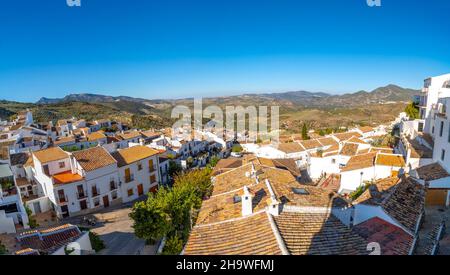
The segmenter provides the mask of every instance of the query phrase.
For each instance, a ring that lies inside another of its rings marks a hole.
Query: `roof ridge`
[[[228,220],[226,220],[212,223],[196,225],[195,224],[194,228],[201,228],[216,225],[222,224],[230,222],[238,221],[255,216],[264,212],[266,212],[266,210],[264,209],[257,212],[252,213],[251,215],[243,216],[237,218],[233,218]]]
[[[282,237],[279,231],[278,227],[275,222],[271,214],[267,211],[266,212],[267,216],[272,230],[274,234],[276,240],[281,251],[283,255],[290,255],[290,254]]]

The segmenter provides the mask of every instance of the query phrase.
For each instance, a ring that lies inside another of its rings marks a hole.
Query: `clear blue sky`
[[[237,94],[245,92],[278,92],[290,90],[306,90],[336,93],[353,92],[362,89],[369,90],[391,83],[413,88],[420,88],[425,77],[450,72],[450,0],[382,0],[382,8],[369,8],[364,0],[103,0],[83,0],[80,8],[66,7],[66,0],[8,0],[0,4],[0,99],[34,102],[41,97],[61,97],[67,94],[83,92],[151,98],[173,98]]]

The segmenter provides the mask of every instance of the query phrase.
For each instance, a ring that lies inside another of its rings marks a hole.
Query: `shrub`
[[[96,251],[94,252],[98,252],[105,248],[105,244],[104,243],[97,234],[91,231],[89,231],[89,237],[91,244],[92,248]]]
[[[9,252],[8,251],[4,245],[0,242],[0,255],[5,255]]]
[[[26,211],[28,218],[29,221],[28,224],[32,230],[33,229],[39,227],[39,225],[35,219],[31,216],[32,214],[32,210],[26,205],[24,205],[24,207]]]
[[[241,153],[243,150],[244,149],[240,146],[242,145],[236,144],[234,146],[233,144],[232,151],[234,153]]]
[[[183,240],[179,237],[175,235],[167,238],[164,248],[162,252],[163,255],[178,255],[182,252],[183,248]]]

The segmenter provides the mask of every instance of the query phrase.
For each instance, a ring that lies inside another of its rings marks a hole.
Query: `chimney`
[[[253,203],[252,202],[253,196],[250,192],[248,187],[246,186],[244,186],[243,190],[244,192],[242,196],[241,195],[242,212],[242,216],[247,216],[252,214]]]
[[[266,179],[265,181],[268,191],[269,189],[270,199],[269,197],[267,201],[268,207],[268,211],[271,215],[276,216],[278,216],[280,213],[280,203],[277,199],[275,195],[272,187],[268,179]]]

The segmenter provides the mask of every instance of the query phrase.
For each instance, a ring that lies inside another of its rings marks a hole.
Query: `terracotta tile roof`
[[[353,137],[357,137],[358,138],[363,137],[357,132],[347,132],[343,133],[337,133],[332,135],[337,138],[337,139],[341,141],[345,141]]]
[[[393,154],[394,153],[394,149],[387,147],[371,147],[370,150],[370,152],[377,152],[389,154]]]
[[[344,168],[341,169],[341,172],[344,172],[356,170],[370,167],[374,166],[375,159],[377,154],[375,151],[374,153],[370,153],[366,154],[358,155],[351,157],[347,164]]]
[[[54,142],[55,145],[58,145],[66,143],[75,143],[76,141],[75,137],[71,136],[67,137],[60,137],[55,141]]]
[[[333,208],[334,207],[345,207],[349,205],[347,201],[335,192],[318,187],[313,186],[303,185],[293,181],[287,182],[280,182],[275,176],[269,179],[272,186],[275,194],[280,201],[284,204],[289,206],[308,207]],[[308,194],[297,194],[294,192],[294,188],[303,189]]]
[[[10,155],[10,160],[11,166],[22,165],[26,164],[30,157],[27,153],[16,153],[18,154],[14,154]]]
[[[275,167],[275,168],[288,170],[294,177],[298,177],[302,175],[301,174],[300,170],[297,165],[294,159],[272,159],[272,166],[269,167]]]
[[[118,164],[119,168],[133,163],[153,156],[158,154],[160,153],[156,150],[145,146],[138,145],[140,146],[135,146],[117,151],[117,152],[112,153],[112,155],[116,160]]]
[[[203,226],[195,226],[192,230],[184,251],[184,255],[281,255],[281,251],[266,213],[262,212],[251,216],[222,223]]]
[[[102,147],[95,147],[90,149],[74,152],[73,155],[74,157],[83,169],[88,172],[111,165],[115,164],[116,160]]]
[[[434,164],[427,165],[416,169],[416,171],[420,179],[427,181],[431,181],[443,178],[450,177],[449,173],[438,163],[432,163]]]
[[[57,174],[53,175],[54,183],[57,184],[68,184],[81,181],[83,180],[83,177],[77,174],[73,174],[71,171],[67,171]]]
[[[364,133],[368,133],[369,132],[374,131],[374,128],[367,126],[363,126],[365,127],[359,127],[359,130]]]
[[[42,150],[33,152],[33,154],[42,164],[54,161],[62,160],[68,158],[69,156],[68,154],[59,147],[53,147],[46,149]]]
[[[338,142],[332,138],[330,137],[326,137],[328,138],[321,138],[317,140],[324,146],[334,146],[338,145]]]
[[[338,153],[345,156],[355,156],[357,154],[359,146],[358,144],[350,143],[345,143],[340,152]]]
[[[378,217],[375,217],[353,227],[353,231],[358,234],[365,239],[367,243],[375,242],[380,244],[381,251],[381,255],[409,255],[413,242],[414,238],[409,234],[402,229]]]
[[[132,139],[136,138],[141,137],[141,133],[137,131],[133,131],[129,132],[124,132],[126,133],[116,135],[117,138],[121,140],[125,140]]]
[[[402,155],[386,154],[379,153],[376,158],[375,164],[378,165],[388,166],[395,167],[404,167],[405,165],[405,163],[404,159]]]
[[[396,220],[406,228],[412,232],[414,232],[418,221],[424,211],[425,199],[427,188],[424,186],[416,182],[411,178],[402,178],[401,182],[396,185],[391,195],[384,200],[381,205],[385,212]]]
[[[230,158],[226,159],[220,159],[214,168],[212,173],[214,174],[212,175],[217,175],[235,168],[241,167],[243,164],[243,159],[241,158]]]
[[[236,196],[240,198],[243,192],[243,189],[239,189],[234,192],[218,195],[203,201],[196,223],[197,225],[215,223],[238,218],[242,217],[242,204],[240,201],[235,203],[233,198]],[[269,191],[268,191],[265,183],[262,182],[249,188],[250,192],[254,195],[253,201],[253,213],[256,213],[262,210],[267,206],[266,201],[268,198]]]
[[[20,234],[17,239],[22,249],[31,248],[39,251],[40,253],[49,254],[77,239],[81,236],[81,231],[74,225],[68,224],[64,225],[47,229],[38,231],[38,230],[31,231]]]
[[[393,192],[394,188],[400,181],[400,179],[396,177],[391,177],[393,178],[388,178],[379,180],[374,184],[369,186],[367,190],[363,194],[353,201],[353,204],[358,204],[379,205]]]
[[[347,142],[361,144],[368,144],[368,143],[356,137],[352,137],[348,140],[347,141]]]
[[[366,249],[367,243],[363,238],[353,232],[332,215],[323,213],[295,213],[283,212],[278,217],[274,217],[277,226],[287,248],[291,254],[296,255],[367,255],[368,253]]]
[[[250,163],[243,166],[226,172],[216,176],[214,183],[214,187],[212,195],[215,195],[224,193],[239,189],[246,185],[248,186],[255,184],[255,179],[247,177],[246,174],[247,172],[250,173],[252,169],[252,165]]]
[[[145,138],[155,138],[161,136],[162,134],[157,132],[151,131],[144,131],[140,133],[142,134],[141,135]]]
[[[278,144],[278,148],[277,149],[287,154],[301,152],[305,151],[303,147],[299,144],[297,142],[293,142],[291,143],[282,143]]]
[[[106,139],[106,135],[101,131],[98,131],[87,135],[87,140],[90,141],[96,141],[102,139]]]
[[[311,139],[313,140],[304,140],[299,142],[304,148],[308,150],[316,148],[323,147],[323,146],[320,142],[315,139]]]

